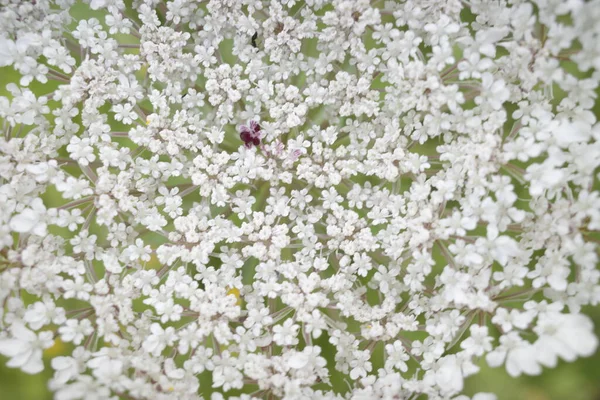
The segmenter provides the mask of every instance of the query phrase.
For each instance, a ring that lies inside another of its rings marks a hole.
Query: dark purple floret
[[[246,147],[250,149],[253,145],[255,146],[259,146],[261,142],[260,137],[261,139],[261,127],[257,122],[253,120],[249,122],[249,126],[243,125],[240,128],[240,137]]]

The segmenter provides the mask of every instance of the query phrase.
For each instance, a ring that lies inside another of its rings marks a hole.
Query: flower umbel
[[[599,243],[600,239],[600,125],[598,121],[600,70],[600,1],[409,0],[397,1],[341,0],[129,0],[4,0],[0,9],[0,338],[0,362],[29,374],[52,369],[48,387],[57,399],[330,399],[494,399],[493,393],[470,394],[464,378],[476,379],[481,363],[504,369],[512,376],[536,374],[597,353],[598,339],[586,311],[600,303]]]

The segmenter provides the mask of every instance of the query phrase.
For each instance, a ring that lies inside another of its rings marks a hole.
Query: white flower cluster
[[[0,98],[0,351],[7,365],[31,374],[44,370],[43,352],[61,341],[69,351],[45,365],[55,371],[49,385],[58,400],[93,399],[417,399],[463,399],[464,378],[479,372],[480,359],[513,375],[542,373],[542,368],[594,354],[599,343],[581,307],[600,303],[598,247],[600,240],[600,124],[597,120],[600,70],[600,1],[568,0],[371,0],[132,0],[0,0],[0,67],[18,76]],[[493,394],[479,393],[474,400],[494,399]]]

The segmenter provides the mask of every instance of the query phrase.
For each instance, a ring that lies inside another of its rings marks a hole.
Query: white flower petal
[[[304,367],[308,364],[309,359],[308,355],[305,354],[301,352],[299,352],[291,356],[288,361],[288,367],[292,368],[293,369],[300,369]]]
[[[31,231],[34,227],[38,221],[38,216],[33,210],[29,209],[24,209],[21,213],[14,216],[10,221],[9,225],[11,229],[15,232],[22,233],[27,233]]]

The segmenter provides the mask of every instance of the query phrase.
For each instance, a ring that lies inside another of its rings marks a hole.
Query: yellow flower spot
[[[146,119],[146,125],[149,125],[151,121],[150,116],[147,116]]]
[[[169,386],[167,390],[167,391],[172,392],[176,389],[172,386]]]
[[[66,345],[60,339],[56,339],[54,342],[53,346],[48,348],[44,350],[44,355],[47,357],[54,357],[60,355],[65,354],[66,350]]]
[[[237,300],[236,304],[239,305],[241,305],[241,300],[240,291],[238,288],[232,287],[234,288],[230,288],[227,292],[227,295],[233,295]]]

